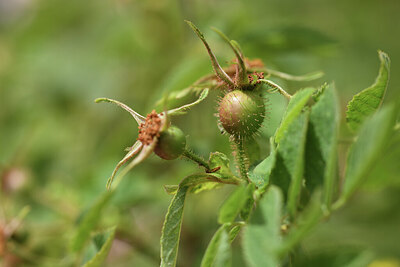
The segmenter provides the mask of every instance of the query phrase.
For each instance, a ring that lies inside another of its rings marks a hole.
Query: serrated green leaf
[[[201,264],[201,267],[222,266],[220,267],[230,266],[231,256],[230,246],[230,242],[228,233],[229,225],[224,224],[217,230],[210,242],[203,257]]]
[[[324,190],[323,196],[325,204],[329,210],[337,183],[336,178],[337,148],[339,121],[340,120],[338,99],[333,83],[325,88],[323,92],[318,98],[318,102],[312,107],[310,115],[307,137],[305,173],[306,185],[309,192],[313,192],[316,187],[323,186]]]
[[[178,250],[180,233],[182,221],[183,211],[186,195],[188,189],[187,185],[179,188],[176,194],[173,198],[167,212],[162,230],[161,241],[161,262],[160,266],[175,266]]]
[[[102,244],[96,244],[98,245],[100,249],[99,250],[92,259],[85,264],[84,267],[97,267],[102,265],[106,258],[109,252],[115,235],[116,227],[112,227],[106,231],[102,234]]]
[[[233,192],[227,199],[223,204],[220,209],[219,214],[218,221],[220,224],[229,223],[233,222],[241,210],[244,205],[246,201],[246,187],[242,186],[238,186]]]
[[[253,169],[248,173],[249,178],[257,187],[261,187],[269,183],[269,180],[271,172],[275,165],[276,155],[276,151],[275,144],[272,136],[270,139],[270,155],[266,158]]]
[[[353,97],[353,98],[349,103],[347,108],[346,117],[347,123],[350,129],[354,131],[357,131],[366,118],[373,114],[381,106],[387,87],[389,81],[390,67],[390,59],[388,55],[382,51],[378,51],[379,57],[381,63],[380,66],[379,73],[374,83],[371,87],[365,89]]]
[[[282,256],[291,251],[296,245],[300,243],[303,238],[314,228],[323,217],[323,213],[321,207],[321,192],[318,190],[316,190],[312,197],[310,202],[306,209],[300,214],[296,220],[294,225],[290,228],[289,232],[283,240],[282,246],[280,249],[280,255]]]
[[[71,242],[71,247],[72,251],[76,252],[82,249],[86,241],[89,239],[91,231],[93,230],[96,225],[98,221],[102,211],[113,195],[114,191],[105,191],[99,198],[96,202],[86,213],[83,217],[79,224],[76,232]]]
[[[228,157],[224,154],[220,152],[211,152],[210,155],[209,160],[210,168],[213,169],[218,167],[220,169],[215,172],[211,173],[215,176],[222,179],[228,178],[232,178],[234,176],[229,167],[230,161]]]
[[[288,105],[284,116],[280,125],[275,134],[275,141],[276,143],[280,143],[285,134],[285,132],[293,121],[300,113],[301,111],[307,103],[312,94],[314,93],[315,89],[313,88],[306,88],[296,92],[291,98],[291,99]]]
[[[177,258],[181,226],[182,222],[183,212],[186,195],[190,188],[199,184],[203,183],[210,182],[210,175],[201,173],[202,174],[195,174],[187,177],[180,183],[177,191],[171,202],[166,215],[163,226],[162,231],[160,243],[161,243],[161,262],[160,266],[165,267],[175,266]],[[213,178],[217,179],[216,177]]]
[[[286,132],[278,147],[277,152],[276,164],[271,174],[271,183],[278,185],[282,189],[287,201],[287,205],[289,213],[294,216],[296,212],[300,195],[304,170],[304,156],[308,122],[309,112],[306,111],[295,117],[293,122],[291,123]]]
[[[263,198],[259,201],[258,206],[254,213],[250,222],[245,229],[242,241],[243,241],[243,247],[246,260],[249,266],[259,267],[257,266],[278,266],[278,252],[281,245],[280,227],[281,223],[282,201],[282,195],[279,188],[271,186],[268,191],[264,194]]]
[[[388,141],[390,134],[392,133],[396,118],[395,113],[395,107],[392,105],[380,109],[375,115],[365,122],[360,130],[357,141],[351,146],[348,156],[343,191],[339,201],[337,205],[340,205],[346,201],[362,183],[367,176],[369,170],[375,165],[375,161],[379,159],[381,153]]]

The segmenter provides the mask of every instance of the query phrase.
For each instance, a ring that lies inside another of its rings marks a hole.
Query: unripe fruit
[[[224,96],[219,105],[219,118],[222,126],[226,132],[236,137],[249,137],[258,131],[262,124],[265,116],[265,106],[264,101],[259,92],[253,91],[246,91],[236,90],[231,92],[230,92]]]
[[[154,151],[158,156],[166,160],[172,160],[177,158],[182,154],[185,149],[186,145],[186,138],[183,132],[178,128],[174,126],[170,126],[167,130],[160,132],[160,136],[159,136],[157,144]]]

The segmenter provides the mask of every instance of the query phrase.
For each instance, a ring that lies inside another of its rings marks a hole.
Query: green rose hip
[[[236,137],[251,137],[258,131],[264,121],[265,113],[265,106],[264,101],[259,92],[253,91],[247,91],[235,90],[230,92],[223,97],[219,104],[219,115],[220,123],[227,133]]]
[[[186,138],[184,134],[178,127],[174,126],[170,126],[167,130],[161,131],[158,140],[157,144],[154,151],[158,156],[166,160],[172,160],[177,158],[182,155],[185,149],[186,145]]]

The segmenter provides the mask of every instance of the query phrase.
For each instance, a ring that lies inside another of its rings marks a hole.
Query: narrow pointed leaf
[[[353,97],[353,99],[349,102],[346,114],[347,123],[350,129],[354,131],[357,131],[363,122],[379,108],[382,103],[387,87],[389,81],[390,63],[390,59],[388,55],[382,51],[378,51],[379,57],[381,63],[378,76],[377,76],[376,80],[372,86],[362,91]]]
[[[280,125],[275,134],[275,142],[278,143],[281,141],[285,133],[289,126],[292,122],[300,113],[307,103],[309,99],[315,90],[316,89],[310,88],[306,88],[299,91],[295,94],[292,96],[287,108],[284,116]]]
[[[206,183],[211,181],[215,181],[216,177],[212,177],[211,175],[200,173],[202,174],[196,174],[189,176],[182,180],[171,202],[166,215],[163,226],[162,231],[160,243],[161,243],[161,262],[160,266],[165,267],[175,266],[177,258],[179,243],[180,234],[182,222],[184,205],[186,196],[190,189],[192,187],[202,183]]]
[[[181,226],[182,223],[183,211],[186,195],[188,188],[187,186],[179,187],[177,192],[173,198],[167,212],[162,230],[161,243],[161,262],[160,266],[164,267],[171,266],[175,266],[177,257],[179,242]]]
[[[102,239],[100,243],[98,241],[96,244],[97,249],[98,247],[98,251],[92,259],[86,263],[83,267],[97,267],[102,266],[111,248],[112,243],[114,239],[116,229],[117,228],[113,227],[101,234],[101,239]],[[99,235],[98,235],[94,238],[98,238],[96,239],[99,240]]]
[[[280,234],[282,205],[282,196],[279,188],[272,185],[259,202],[257,208],[253,214],[249,224],[246,226],[242,240],[245,258],[249,266],[257,267],[260,266],[278,266],[278,252],[281,245],[281,238]]]

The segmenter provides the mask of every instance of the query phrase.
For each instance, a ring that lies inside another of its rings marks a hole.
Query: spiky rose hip
[[[234,91],[227,93],[222,99],[219,104],[219,118],[222,126],[227,133],[236,137],[251,137],[258,131],[264,121],[265,113],[265,107],[264,100],[258,91],[248,91],[234,90]]]

